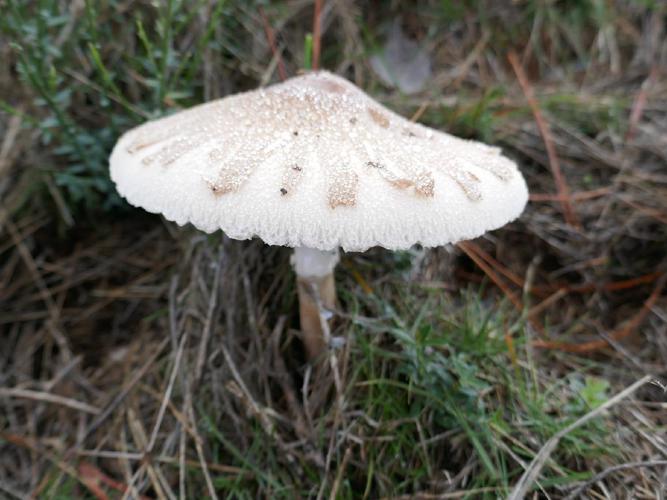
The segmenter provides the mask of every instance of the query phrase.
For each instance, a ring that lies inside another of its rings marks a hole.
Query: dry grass
[[[419,112],[424,123],[499,144],[519,162],[531,189],[532,201],[522,219],[481,239],[454,248],[391,253],[378,249],[344,256],[338,281],[341,305],[332,334],[348,340],[336,353],[340,382],[311,373],[301,350],[289,250],[199,234],[116,204],[102,164],[116,133],[156,108],[171,108],[278,79],[278,71],[295,72],[303,59],[303,35],[312,28],[312,3],[292,1],[264,6],[264,14],[248,2],[231,2],[215,17],[215,4],[203,2],[193,19],[178,1],[170,14],[139,1],[88,12],[83,3],[44,2],[68,14],[53,23],[53,44],[62,46],[55,89],[39,87],[40,68],[20,61],[38,41],[10,24],[21,12],[14,2],[2,26],[0,88],[4,112],[0,122],[0,496],[62,498],[328,497],[333,498],[491,498],[528,494],[551,498],[659,498],[666,484],[667,308],[664,285],[667,268],[667,50],[664,31],[667,8],[634,2],[580,2],[599,9],[567,8],[547,2],[473,2],[461,9],[438,2],[389,2],[380,10],[341,0],[323,2],[321,66],[341,72],[406,117]],[[409,97],[380,86],[367,63],[367,54],[379,40],[382,23],[401,15],[405,29],[430,50],[435,74],[424,92]],[[166,36],[176,58],[207,35],[202,59],[179,79],[168,75],[177,70],[143,54],[131,16],[141,11],[149,38],[157,48]],[[116,39],[94,38],[102,63],[96,65],[83,40],[89,16],[109,23]],[[101,144],[88,150],[90,164],[78,171],[77,148],[91,137]],[[173,23],[173,32],[155,31],[148,14]],[[56,91],[71,85],[73,93],[61,102]],[[225,29],[208,29],[207,19],[218,20]],[[273,45],[256,34],[275,35]],[[639,379],[647,383],[621,393]]]

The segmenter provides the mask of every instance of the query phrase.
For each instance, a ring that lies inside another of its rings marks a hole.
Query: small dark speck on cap
[[[288,191],[286,190],[288,189],[282,188],[281,187],[280,192],[282,195],[286,195]]]

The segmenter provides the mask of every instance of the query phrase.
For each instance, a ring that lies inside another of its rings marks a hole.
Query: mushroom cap
[[[125,133],[116,144],[110,159],[110,171],[119,193],[131,203],[182,225],[188,222],[207,233],[222,229],[230,238],[245,239],[256,236],[271,245],[302,246],[323,250],[341,247],[347,251],[362,251],[375,245],[400,250],[418,243],[430,247],[469,239],[506,224],[520,215],[528,199],[527,185],[514,163],[502,155],[499,148],[463,139],[413,123],[382,106],[349,81],[322,70],[298,76],[272,86],[219,99],[144,124]]]

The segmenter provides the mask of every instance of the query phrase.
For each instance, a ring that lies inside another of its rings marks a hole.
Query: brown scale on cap
[[[415,192],[420,195],[426,197],[434,197],[434,192],[435,182],[430,172],[425,171],[420,175],[419,175],[415,183]]]
[[[136,136],[126,147],[126,151],[130,154],[134,154],[144,149],[165,141],[173,137],[173,130],[169,127],[157,127],[152,121],[139,127],[135,132]]]
[[[351,207],[356,205],[359,177],[350,167],[343,167],[329,172],[328,195],[328,200],[330,208],[334,209],[340,206]]]
[[[445,173],[459,185],[469,199],[476,201],[480,200],[482,196],[479,185],[480,183],[480,179],[470,171],[457,167],[453,167],[446,170]]]
[[[258,165],[260,159],[240,155],[230,160],[225,161],[226,157],[224,152],[218,149],[209,152],[209,161],[213,163],[221,163],[223,167],[219,170],[215,180],[205,180],[215,195],[223,195],[229,193],[238,191]]]
[[[237,191],[241,184],[238,173],[233,171],[230,169],[222,169],[219,173],[217,178],[213,181],[207,181],[212,193],[218,195],[222,195]]]
[[[131,154],[134,154],[146,148],[168,139],[169,137],[164,138],[144,139],[137,139],[126,148],[126,151]]]
[[[319,80],[315,86],[327,92],[337,94],[344,94],[347,90],[344,85],[331,80]]]
[[[329,74],[310,74],[281,85],[216,101],[143,125],[136,130],[125,148],[129,154],[139,156],[142,165],[170,166],[196,148],[209,148],[209,164],[219,166],[211,181],[200,174],[215,194],[220,195],[238,191],[261,163],[275,155],[285,155],[285,169],[276,190],[287,199],[292,198],[302,181],[303,150],[317,138],[317,153],[326,168],[327,201],[331,208],[356,206],[359,180],[363,175],[378,175],[392,187],[420,197],[431,198],[435,193],[434,171],[439,171],[454,180],[470,200],[481,200],[481,179],[472,173],[475,169],[485,169],[503,181],[509,180],[516,172],[513,163],[501,155],[498,148],[475,144],[435,132],[397,116],[371,100],[350,83]],[[355,156],[342,161],[332,157],[332,152],[349,149],[356,151]],[[362,126],[364,112],[377,127]],[[456,151],[450,158],[449,151]]]
[[[149,165],[156,162],[163,166],[169,165],[194,148],[200,145],[203,141],[202,139],[182,138],[169,143],[156,152],[147,156],[142,159],[142,163],[145,165]]]
[[[414,185],[414,182],[410,179],[404,176],[403,177],[394,172],[390,171],[386,166],[378,162],[369,162],[366,164],[379,172],[379,174],[393,186],[400,189],[405,189]]]
[[[399,173],[389,169],[384,165],[378,162],[368,162],[367,165],[375,170],[388,182],[394,187],[401,189],[414,188],[414,192],[419,195],[427,197],[432,197],[434,193],[434,182],[431,173],[423,170],[407,171],[403,170]]]
[[[130,154],[134,154],[157,144],[177,138],[186,139],[195,135],[197,132],[202,130],[202,123],[205,123],[208,114],[199,106],[189,109],[184,113],[177,113],[154,121],[148,122],[138,127],[134,131],[134,137],[125,150]]]
[[[280,191],[281,195],[284,196],[292,195],[296,190],[298,185],[302,178],[303,172],[303,168],[297,164],[293,163],[286,166],[286,167],[283,173],[282,184]]]
[[[369,107],[367,110],[372,120],[378,125],[383,128],[388,128],[390,123],[389,118],[382,112]]]

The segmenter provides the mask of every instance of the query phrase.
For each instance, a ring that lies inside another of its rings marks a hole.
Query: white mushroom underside
[[[330,250],[339,246],[348,251],[361,251],[376,245],[395,250],[417,244],[436,246],[478,236],[518,217],[527,202],[527,187],[516,166],[496,149],[413,124],[376,103],[347,81],[326,73],[300,76],[281,85],[216,101],[134,129],[122,137],[111,155],[111,176],[119,191],[129,202],[181,224],[190,223],[207,233],[221,229],[232,238],[245,239],[257,236],[269,244]]]

